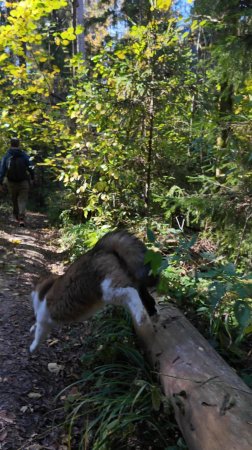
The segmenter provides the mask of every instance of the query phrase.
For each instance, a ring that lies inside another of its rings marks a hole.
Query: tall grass
[[[68,449],[89,450],[148,449],[163,450],[185,448],[175,444],[178,439],[178,432],[173,418],[171,421],[171,409],[169,403],[163,396],[156,380],[141,351],[137,348],[129,316],[124,312],[110,309],[106,312],[99,314],[94,321],[95,330],[90,337],[88,343],[89,351],[82,357],[83,373],[81,379],[76,383],[68,387],[66,397],[66,421],[68,432]],[[74,436],[78,429],[78,437]]]

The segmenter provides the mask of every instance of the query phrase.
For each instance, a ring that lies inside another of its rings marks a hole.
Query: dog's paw
[[[35,332],[36,327],[36,323],[35,323],[31,326],[30,330],[30,334],[31,333]]]
[[[35,340],[34,340],[30,346],[29,349],[30,353],[32,353],[36,350],[37,346],[37,344]]]

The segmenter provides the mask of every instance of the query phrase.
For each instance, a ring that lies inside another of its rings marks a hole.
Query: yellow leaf
[[[157,8],[158,9],[166,11],[170,9],[172,2],[172,0],[156,0],[156,4]]]
[[[85,28],[81,25],[77,25],[76,29],[75,30],[76,35],[83,33],[84,29]]]
[[[74,31],[74,28],[73,27],[69,27],[67,30],[63,31],[60,35],[63,40],[74,40],[76,39],[76,35]]]
[[[21,244],[21,240],[17,239],[11,239],[10,242],[15,245],[17,245]]]
[[[85,181],[84,184],[78,188],[76,192],[78,193],[82,193],[85,192],[85,191],[87,187],[87,183]]]
[[[6,53],[2,53],[0,56],[0,62],[1,62],[8,58],[8,55]]]
[[[55,42],[58,47],[61,43],[61,39],[59,37],[55,37]]]
[[[115,52],[115,54],[118,58],[122,60],[125,59],[126,55],[125,57],[125,52],[123,51],[119,51]]]
[[[119,178],[119,175],[115,172],[111,172],[111,176],[116,180],[120,179]]]
[[[147,48],[146,52],[145,50],[145,55],[148,59],[149,58],[153,56],[153,52],[150,48]]]

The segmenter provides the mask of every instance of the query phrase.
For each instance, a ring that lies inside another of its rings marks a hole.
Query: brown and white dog
[[[140,327],[151,323],[149,316],[156,314],[155,301],[146,288],[156,285],[158,278],[149,274],[150,267],[144,264],[145,246],[139,239],[126,231],[116,231],[107,234],[99,240],[93,248],[74,262],[62,276],[52,275],[37,284],[32,294],[33,305],[36,321],[30,331],[35,333],[33,342],[30,347],[30,352],[34,351],[47,336],[50,331],[55,325],[85,320],[91,316],[97,311],[109,304],[120,305],[127,307],[136,326]]]

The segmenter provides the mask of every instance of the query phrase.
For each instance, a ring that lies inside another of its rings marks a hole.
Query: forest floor
[[[45,215],[29,213],[27,219],[27,228],[19,228],[15,222],[9,218],[9,214],[2,214],[0,218],[0,450],[62,450],[67,449],[67,437],[64,427],[64,394],[59,394],[63,389],[78,379],[78,373],[80,369],[79,358],[83,350],[83,339],[88,330],[88,326],[84,324],[73,325],[70,330],[66,327],[53,333],[34,355],[29,355],[29,346],[32,340],[29,330],[34,322],[34,318],[30,296],[33,284],[38,278],[49,270],[60,274],[63,269],[63,255],[59,253],[57,245],[57,230],[49,229]]]

